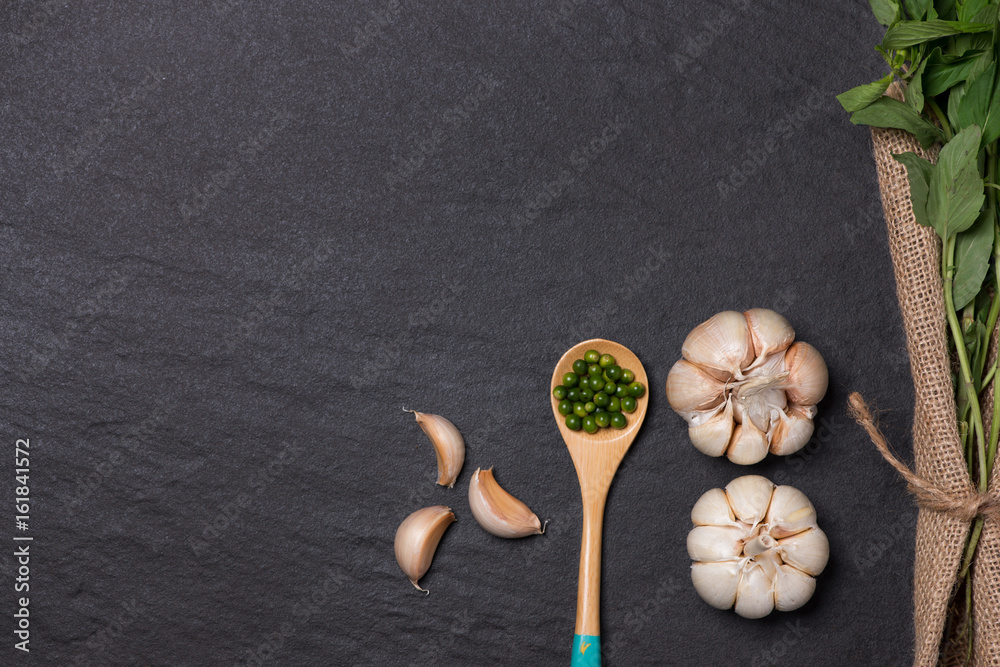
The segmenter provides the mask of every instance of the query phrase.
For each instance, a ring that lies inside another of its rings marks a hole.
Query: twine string
[[[981,515],[991,520],[1000,517],[1000,501],[989,493],[977,493],[970,485],[967,490],[956,492],[949,492],[917,474],[895,456],[884,437],[876,425],[868,406],[859,393],[855,392],[849,396],[849,411],[852,418],[866,431],[873,443],[885,459],[907,482],[908,489],[915,498],[919,507],[946,514],[968,522]]]

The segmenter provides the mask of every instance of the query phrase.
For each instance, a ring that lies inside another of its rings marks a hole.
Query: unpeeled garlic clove
[[[772,310],[760,308],[754,308],[744,313],[748,325],[755,354],[758,359],[786,349],[793,343],[795,332],[786,318]]]
[[[753,361],[754,351],[746,319],[741,313],[734,311],[723,311],[713,316],[693,329],[688,335],[682,345],[682,356],[690,362],[706,368],[724,372],[738,379],[742,379],[743,375],[742,370]]]
[[[771,453],[778,455],[789,455],[799,450],[807,444],[814,431],[814,423],[811,416],[816,411],[807,409],[803,410],[800,406],[790,406],[786,411],[778,413],[778,420],[772,422],[772,430],[770,446]]]
[[[783,564],[779,567],[774,579],[774,598],[775,608],[780,611],[792,611],[801,607],[810,599],[816,589],[816,580],[811,576],[791,566]]]
[[[465,454],[465,445],[463,437],[456,427],[448,420],[440,416],[403,409],[413,413],[417,422],[430,439],[436,453],[439,476],[436,484],[453,488],[464,462]]]
[[[764,477],[757,475],[746,475],[732,480],[725,488],[725,494],[736,517],[741,521],[752,526],[761,522],[764,518],[775,486],[771,481]]]
[[[725,492],[721,489],[716,488],[706,492],[701,496],[692,509],[692,522],[696,525],[706,525],[723,526],[735,523],[735,517]]]
[[[816,526],[805,531],[778,541],[783,561],[810,575],[815,576],[821,573],[827,564],[829,557],[829,542],[824,532]]]
[[[745,568],[737,589],[735,604],[735,612],[744,618],[753,619],[761,618],[771,613],[774,608],[774,598],[771,579],[762,567],[753,564]]]
[[[538,517],[522,502],[504,490],[496,481],[491,468],[486,470],[477,468],[471,479],[469,489],[469,501],[472,512],[478,523],[488,532],[501,538],[517,538],[543,533],[544,529]]]
[[[771,526],[771,536],[780,539],[794,535],[816,525],[817,515],[814,507],[806,495],[794,487],[783,485],[775,488],[773,492],[765,521]]]
[[[726,454],[732,462],[742,465],[748,465],[756,463],[765,458],[769,448],[769,444],[765,433],[758,428],[751,419],[744,419],[742,424],[735,428],[730,445]]]
[[[716,457],[724,455],[731,441],[734,428],[734,415],[733,403],[730,399],[724,404],[718,407],[716,413],[697,413],[698,417],[691,420],[688,432],[692,442],[698,450],[710,456]],[[708,419],[702,419],[702,415],[706,415]]]
[[[785,355],[785,367],[788,373],[788,377],[784,384],[788,400],[792,403],[808,406],[815,405],[824,397],[828,387],[828,369],[821,355],[812,345],[799,341],[789,347]]]
[[[697,366],[685,360],[680,360],[673,366],[668,375],[667,386],[668,401],[674,410],[683,414],[713,408],[721,403],[726,384],[713,377]]]
[[[737,560],[743,548],[741,529],[737,527],[719,526],[696,526],[689,534],[687,540],[687,547],[689,555],[693,560],[704,562],[717,562]]]
[[[444,533],[450,524],[456,521],[455,514],[446,506],[432,506],[418,510],[407,517],[398,527],[395,537],[394,548],[397,562],[412,584],[419,590],[429,592],[419,586],[418,581],[429,569],[437,547]]]
[[[701,597],[712,606],[718,609],[728,609],[734,606],[736,598],[738,585],[741,577],[742,565],[740,561],[730,561],[728,562],[696,562],[692,564],[691,577],[696,590]]]

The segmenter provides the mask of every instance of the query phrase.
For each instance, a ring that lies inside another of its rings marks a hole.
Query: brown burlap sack
[[[913,215],[906,169],[891,156],[909,150],[929,159],[936,159],[936,149],[923,151],[913,136],[899,130],[872,128],[873,146],[893,265],[915,389],[913,444],[916,475],[961,499],[975,493],[968,475],[956,424],[956,409],[951,378],[941,274],[941,243],[934,230],[917,224]],[[921,507],[918,514],[914,584],[915,666],[963,664],[966,648],[956,641],[958,623],[948,624],[949,613],[970,522],[953,514]],[[972,665],[1000,665],[1000,527],[995,519],[986,522],[973,569],[973,613],[974,641]],[[990,485],[994,489],[1000,469],[998,465]]]

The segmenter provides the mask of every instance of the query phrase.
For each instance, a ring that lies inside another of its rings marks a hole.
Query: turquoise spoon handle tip
[[[571,667],[600,667],[601,663],[600,636],[583,635],[577,634],[574,636],[573,651]]]

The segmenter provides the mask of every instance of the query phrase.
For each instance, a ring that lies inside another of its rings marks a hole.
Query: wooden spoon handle
[[[601,663],[600,638],[600,594],[602,530],[607,488],[601,491],[584,497],[583,510],[583,524],[578,589],[577,613],[573,653],[571,667],[599,667]]]

